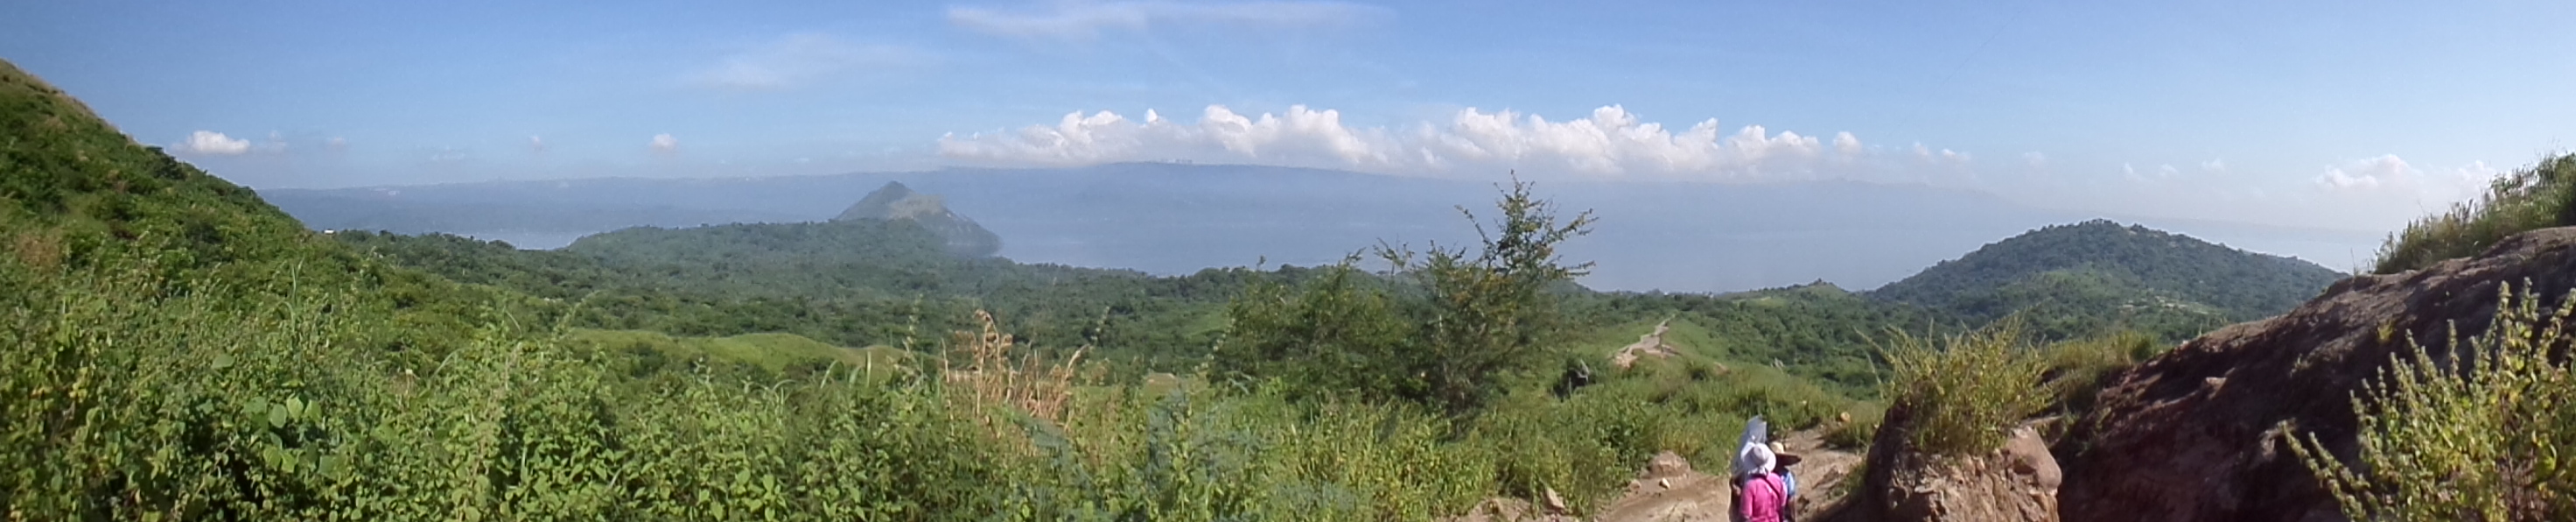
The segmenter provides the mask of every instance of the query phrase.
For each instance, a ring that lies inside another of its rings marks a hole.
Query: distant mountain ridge
[[[1955,260],[1944,261],[1917,274],[1868,292],[1871,297],[1949,310],[1975,320],[1986,321],[2029,310],[2059,324],[2042,324],[2040,329],[2073,332],[2100,326],[2075,323],[2108,322],[2170,335],[2187,335],[2215,326],[2280,314],[2311,298],[2345,274],[2306,261],[2239,250],[2179,234],[2100,219],[2046,227],[1989,244]]]

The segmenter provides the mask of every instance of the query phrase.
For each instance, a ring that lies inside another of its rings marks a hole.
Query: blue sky
[[[2576,5],[2563,2],[1629,2],[1603,6],[1577,2],[635,2],[528,5],[534,2],[81,2],[0,4],[0,55],[72,92],[130,134],[250,187],[323,187],[595,176],[761,176],[962,166],[1034,166],[1151,159],[1312,166],[1406,175],[1495,179],[1511,168],[1538,179],[1733,182],[1856,179],[1973,188],[2047,206],[2143,215],[2381,231],[2467,195],[2486,178],[2567,146],[2576,117],[2576,40],[2564,31]]]

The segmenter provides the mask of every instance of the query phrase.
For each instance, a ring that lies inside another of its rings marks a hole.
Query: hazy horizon
[[[522,248],[558,248],[588,234],[632,226],[690,227],[709,223],[824,221],[889,181],[943,197],[949,208],[988,227],[1002,238],[1001,256],[1022,262],[1128,269],[1169,276],[1228,266],[1327,264],[1378,243],[1455,245],[1474,240],[1474,231],[1455,209],[1481,210],[1491,204],[1494,187],[1481,182],[1392,177],[1328,170],[1223,165],[1117,164],[1063,169],[985,169],[751,178],[604,178],[317,190],[269,189],[262,195],[314,227],[451,233],[510,242]],[[2098,218],[2139,224],[2259,253],[2294,257],[2343,271],[2366,263],[2379,234],[2073,212],[2025,206],[1979,191],[1901,184],[1799,181],[1751,184],[1538,182],[1535,188],[1565,215],[1591,209],[1599,220],[1592,235],[1568,242],[1563,253],[1570,262],[1598,262],[1595,272],[1581,281],[1600,290],[1726,292],[1826,281],[1853,290],[1871,289],[2028,230]]]

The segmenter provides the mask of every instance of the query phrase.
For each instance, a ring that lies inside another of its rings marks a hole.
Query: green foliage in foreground
[[[2576,407],[2576,374],[2569,366],[2571,340],[2568,319],[2576,309],[2576,298],[2545,314],[2528,289],[2517,295],[2508,288],[2501,290],[2498,312],[2487,332],[2464,343],[2455,339],[2445,357],[2436,358],[2433,350],[2416,344],[2412,359],[2396,357],[2379,378],[2353,397],[2355,414],[2361,419],[2358,460],[2347,465],[2313,434],[2290,445],[2333,494],[2346,515],[2358,520],[2454,520],[2533,521],[2576,519]]]
[[[1533,386],[1508,394],[1461,434],[1450,417],[1413,405],[1294,400],[1270,387],[1181,386],[1158,395],[1139,387],[1084,387],[1060,421],[1030,418],[1000,405],[970,403],[943,379],[900,374],[869,377],[840,364],[782,381],[749,381],[706,370],[671,369],[636,378],[622,351],[591,348],[627,341],[666,342],[641,334],[513,326],[507,314],[429,366],[413,368],[358,340],[379,325],[369,315],[340,313],[353,296],[328,289],[251,288],[216,298],[167,294],[144,268],[45,274],[0,260],[0,281],[23,290],[0,324],[0,367],[0,448],[0,509],[22,519],[585,520],[1419,520],[1459,513],[1486,496],[1557,491],[1584,507],[1608,499],[1651,452],[1680,443],[1723,439],[1734,414],[1711,407],[1696,416],[1677,406],[1702,389],[1677,365],[1556,399]]]
[[[1888,393],[1892,411],[1903,411],[1911,449],[1933,455],[1970,455],[2001,448],[2015,425],[2053,400],[2048,394],[2039,392],[2047,367],[2044,361],[2025,352],[2020,322],[2010,320],[1938,341],[1895,331],[1885,353],[1894,375]]]
[[[717,381],[674,379],[627,384],[606,367],[503,325],[483,330],[429,367],[413,370],[354,340],[375,326],[365,315],[333,313],[351,301],[347,294],[245,291],[254,299],[165,295],[146,270],[114,270],[25,278],[28,305],[0,324],[0,391],[20,400],[0,401],[1,434],[0,491],[13,518],[40,520],[112,519],[395,520],[458,519],[740,519],[793,512],[840,518],[898,519],[998,505],[995,495],[970,485],[1001,475],[923,391],[823,380],[803,386],[753,387]]]
[[[2445,212],[2421,218],[2389,238],[2378,255],[2373,273],[2388,274],[2427,267],[2438,261],[2475,255],[2512,234],[2540,228],[2576,225],[2576,153],[2554,154],[2493,181],[2484,196],[2456,204]]]

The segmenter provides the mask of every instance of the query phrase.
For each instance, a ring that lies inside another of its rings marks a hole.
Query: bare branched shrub
[[[1091,347],[1080,347],[1062,361],[1045,360],[1037,350],[1012,351],[1018,345],[1013,336],[1002,332],[994,316],[979,309],[975,314],[981,330],[954,332],[952,347],[967,365],[961,369],[952,368],[945,372],[947,382],[965,394],[955,396],[980,406],[1011,408],[1048,423],[1060,423],[1071,395],[1080,359]]]

